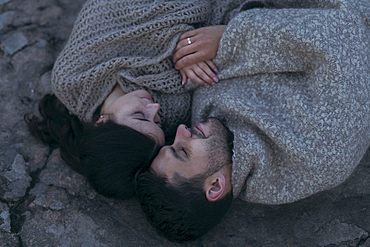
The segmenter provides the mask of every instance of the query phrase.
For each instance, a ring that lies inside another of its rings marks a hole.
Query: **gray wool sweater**
[[[310,0],[294,1],[272,0],[268,2],[275,8],[255,8],[240,13],[231,20],[223,34],[217,56],[214,60],[220,71],[218,76],[221,80],[215,87],[199,87],[194,93],[192,111],[192,125],[211,116],[221,118],[234,133],[234,147],[232,171],[232,182],[234,196],[253,203],[276,204],[289,203],[306,197],[318,192],[332,188],[343,182],[357,166],[370,144],[370,46],[369,41],[370,1],[330,0]]]

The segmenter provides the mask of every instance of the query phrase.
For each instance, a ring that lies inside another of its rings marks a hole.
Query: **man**
[[[369,146],[370,142],[370,65],[369,22],[364,19],[370,8],[366,1],[352,2],[344,0],[328,1],[300,1],[296,2],[275,0],[269,2],[274,4],[275,9],[251,9],[240,13],[229,22],[222,36],[214,62],[220,71],[218,75],[220,81],[216,86],[201,87],[196,90],[193,97],[192,124],[198,123],[210,117],[219,118],[234,134],[231,179],[233,196],[252,203],[279,204],[294,202],[318,192],[332,188],[343,182],[354,170]],[[164,200],[154,194],[141,196],[140,190],[139,195],[153,225],[169,239],[181,241],[198,237],[205,232],[193,234],[199,226],[193,222],[208,221],[210,217],[196,217],[188,221],[185,230],[174,223],[185,220],[167,211],[160,219],[155,217],[165,206]],[[177,188],[177,195],[171,194],[174,198],[181,197],[189,180],[179,176],[166,173],[166,168],[174,159],[169,156],[171,148],[166,147],[154,161],[150,173],[164,178],[165,187]],[[225,181],[224,189],[210,174],[198,185],[202,192],[199,196],[212,204],[223,199],[223,194],[228,192],[227,181],[228,175],[224,175]],[[195,35],[191,40],[188,50],[192,55],[183,55],[188,59],[176,61],[176,67],[182,69],[191,64],[204,60],[201,53],[201,37]],[[182,210],[196,210],[200,203],[191,208],[185,208]],[[199,166],[198,174],[204,173],[204,166]],[[182,151],[175,141],[173,148]],[[217,186],[209,188],[209,181]],[[219,216],[213,210],[210,215]],[[171,228],[172,236],[167,234]]]
[[[202,235],[219,222],[230,206],[232,199],[231,170],[233,139],[233,134],[217,118],[210,118],[206,122],[200,123],[190,129],[183,125],[179,125],[173,145],[163,147],[153,161],[150,169],[138,176],[137,194],[141,200],[142,207],[152,224],[160,234],[173,241],[184,241],[196,238]]]
[[[163,177],[166,177],[169,183],[176,184],[176,178],[181,177],[188,179],[199,175],[205,178],[206,188],[205,187],[207,201],[215,201],[225,194],[231,192],[231,163],[233,134],[218,120],[214,118],[210,118],[206,122],[197,124],[194,128],[189,129],[184,125],[180,125],[177,130],[176,137],[172,146],[164,146],[152,163],[151,167],[156,174]]]

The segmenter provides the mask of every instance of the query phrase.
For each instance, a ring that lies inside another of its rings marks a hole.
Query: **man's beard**
[[[213,137],[207,144],[206,148],[208,156],[208,166],[206,172],[201,175],[207,177],[218,171],[226,165],[232,165],[233,145],[233,141],[234,135],[222,122],[215,118],[210,118],[206,121],[211,123],[210,133]]]

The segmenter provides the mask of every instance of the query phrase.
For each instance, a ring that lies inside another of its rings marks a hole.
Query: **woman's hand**
[[[187,82],[188,77],[190,79],[197,84],[206,86],[210,84],[215,86],[217,81],[218,83],[218,79],[215,73],[213,72],[216,68],[212,61],[208,60],[208,61],[196,63],[186,67],[185,67],[179,70],[182,76],[182,83],[184,86]]]
[[[217,53],[219,45],[220,40],[225,29],[227,25],[218,25],[216,26],[205,27],[186,32],[180,36],[176,47],[173,52],[173,61],[176,65],[176,69],[181,69],[188,66],[205,61],[209,60],[214,59]],[[217,68],[215,71],[217,74]]]

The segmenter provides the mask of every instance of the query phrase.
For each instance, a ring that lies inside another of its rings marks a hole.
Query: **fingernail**
[[[212,85],[215,86],[217,84],[214,82],[212,82]]]
[[[204,86],[208,86],[208,84],[206,83],[204,83]]]
[[[218,72],[218,71],[216,67],[214,70],[217,74]]]
[[[213,77],[213,79],[216,83],[217,82],[219,81],[217,77]]]
[[[186,83],[184,81],[181,82],[182,86]]]

